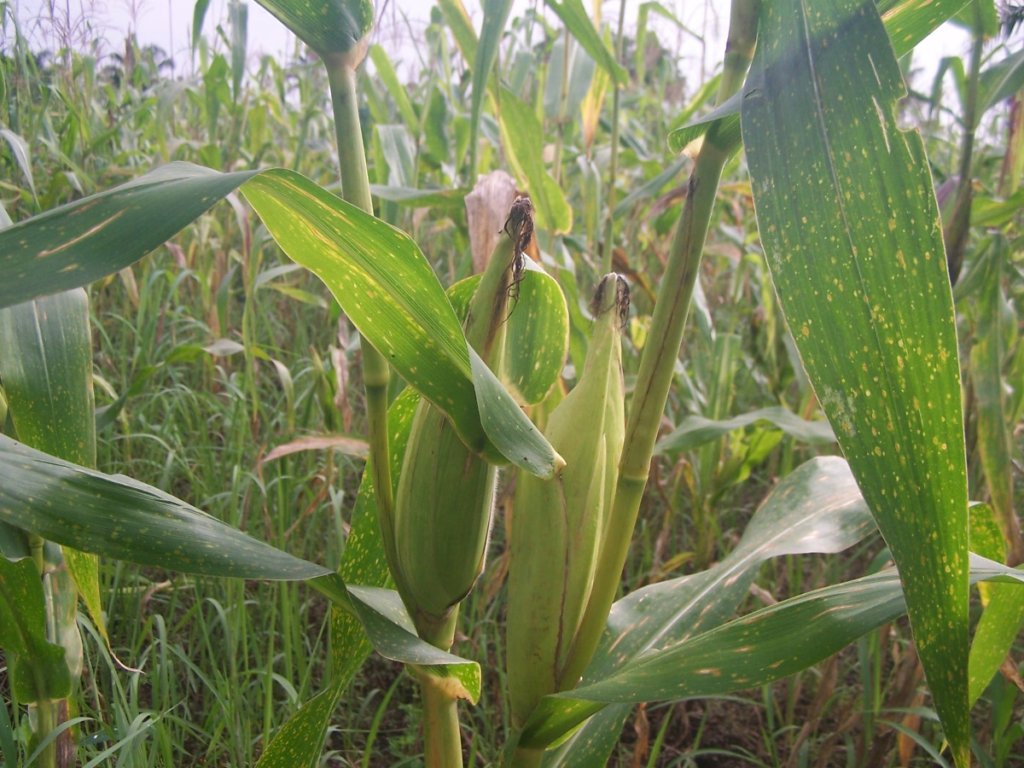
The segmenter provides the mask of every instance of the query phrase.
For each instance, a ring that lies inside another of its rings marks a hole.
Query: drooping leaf
[[[223,174],[187,163],[171,163],[115,188],[46,212],[0,232],[0,307],[21,303],[40,296],[82,286],[130,265],[168,239],[256,172]]]
[[[981,72],[979,78],[979,106],[976,116],[976,126],[986,111],[1012,96],[1024,87],[1024,51],[1017,51]]]
[[[132,182],[41,215],[0,232],[0,307],[87,283],[133,263],[249,178],[254,182],[244,190],[285,250],[324,280],[357,326],[412,385],[428,396],[452,418],[465,442],[496,461],[502,460],[481,421],[465,339],[440,286],[413,240],[292,172],[280,170],[222,174],[185,163],[172,163]],[[506,441],[507,458],[535,474],[551,474],[558,460],[548,444],[511,400],[482,399],[488,429],[508,431],[494,437]],[[517,435],[509,447],[508,434]]]
[[[551,475],[557,462],[556,454],[518,408],[486,366],[469,366],[471,354],[460,325],[439,283],[416,245],[408,236],[331,194],[296,173],[273,169],[249,181],[243,192],[287,254],[319,277],[334,295],[356,327],[411,384],[449,415],[464,441],[476,451],[487,451],[492,444],[502,456],[533,474]],[[489,392],[481,397],[481,385]]]
[[[251,537],[180,500],[153,487],[119,475],[108,475],[66,462],[0,435],[0,516],[3,521],[75,549],[124,560],[191,573],[241,578],[281,580],[310,579],[331,573],[323,567],[295,557]]]
[[[349,533],[338,572],[347,582],[364,586],[387,587],[392,585],[378,523],[377,503],[372,471],[364,471],[353,510]],[[335,681],[345,686],[361,666],[371,649],[361,625],[349,612],[333,606],[331,620],[332,675]],[[419,397],[415,390],[407,389],[389,406],[388,417],[389,445],[393,493],[396,489],[413,417]]]
[[[904,579],[912,629],[940,718],[959,764],[966,765],[969,751],[967,692],[967,494],[958,355],[951,292],[929,169],[919,134],[899,130],[893,108],[906,91],[885,30],[873,5],[844,0],[816,5],[812,15],[802,3],[790,0],[763,5],[756,55],[744,91],[742,123],[758,222],[772,278],[807,373]]]
[[[12,561],[0,556],[0,647],[6,651],[10,660],[9,673],[13,693],[20,702],[29,703],[50,699],[56,700],[68,697],[71,687],[70,673],[64,659],[64,647],[46,641],[46,619],[42,581],[32,559],[28,558]]]
[[[606,632],[584,676],[584,684],[605,679],[642,654],[708,630],[729,619],[746,594],[761,564],[772,557],[815,552],[834,553],[854,545],[875,528],[846,462],[836,457],[820,457],[805,463],[781,481],[755,513],[736,548],[725,559],[706,571],[651,585],[635,591],[613,606]],[[584,726],[573,740],[585,751],[594,748],[588,742],[614,745],[603,726]],[[552,736],[552,729],[538,717],[527,724],[525,742],[533,743],[532,728]],[[628,713],[628,707],[620,712],[623,721]],[[551,701],[550,706],[557,710],[559,703]]]
[[[553,739],[609,703],[676,700],[721,694],[766,684],[799,671],[830,656],[869,631],[902,615],[906,610],[900,579],[893,568],[879,573],[810,592],[753,612],[708,631],[665,645],[633,659],[611,676],[543,700],[536,722],[546,724],[533,735],[541,743]],[[1016,589],[1024,589],[1024,572],[971,554],[971,581],[993,580],[1015,584]]]
[[[32,196],[36,197],[36,192],[32,167],[30,151],[27,142],[18,134],[8,128],[0,128],[0,136],[9,146],[12,154],[27,183]]]
[[[795,439],[812,444],[827,444],[836,441],[830,425],[825,421],[809,421],[802,419],[783,407],[770,407],[760,409],[728,419],[717,421],[694,415],[685,417],[677,428],[657,443],[656,452],[661,453],[689,450],[716,439],[734,430],[740,429],[761,421],[768,422]]]

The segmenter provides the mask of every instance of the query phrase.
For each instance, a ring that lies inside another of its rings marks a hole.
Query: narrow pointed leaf
[[[874,6],[846,0],[816,5],[813,14],[798,0],[763,5],[757,50],[744,93],[742,124],[758,221],[772,278],[807,372],[904,580],[911,624],[935,703],[958,764],[967,765],[969,742],[967,695],[967,494],[958,355],[951,292],[930,173],[919,134],[899,130],[893,112],[905,89],[896,59]]]
[[[617,61],[587,13],[581,0],[545,0],[545,4],[556,14],[577,41],[597,64],[608,73],[618,86],[622,86],[629,82],[629,72]]]
[[[662,582],[637,590],[613,606],[602,642],[584,676],[584,684],[607,678],[639,655],[708,630],[730,618],[746,594],[761,564],[772,557],[807,553],[835,553],[853,545],[874,530],[874,524],[846,462],[836,457],[820,457],[805,463],[781,481],[755,513],[736,548],[719,563],[706,571]],[[605,740],[602,730],[584,727],[576,741]],[[539,716],[526,726],[526,743],[536,743],[531,730],[543,721]],[[547,703],[556,710],[560,703],[550,699]],[[551,726],[545,726],[546,739],[552,736]]]
[[[794,439],[813,444],[827,444],[835,441],[835,437],[827,421],[809,421],[802,419],[783,407],[771,407],[757,410],[728,419],[718,421],[698,416],[687,416],[677,428],[657,443],[656,452],[662,453],[688,450],[712,441],[730,432],[764,421],[778,428]]]
[[[506,88],[502,88],[500,95],[500,108],[499,121],[503,145],[509,154],[509,159],[521,181],[525,182],[536,212],[537,226],[552,233],[569,232],[572,226],[572,211],[561,189],[544,167],[542,153],[545,142],[542,126],[532,108]]]

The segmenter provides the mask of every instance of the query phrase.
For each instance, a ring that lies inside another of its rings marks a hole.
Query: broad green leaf
[[[0,310],[0,379],[3,383],[12,421],[19,440],[39,450],[88,467],[95,467],[95,413],[92,376],[92,353],[88,300],[85,290],[78,288],[9,307]],[[96,556],[67,548],[63,557],[96,628],[106,641],[107,635],[99,589],[98,560]]]
[[[614,604],[602,642],[584,675],[584,684],[605,679],[640,655],[704,632],[730,618],[746,594],[761,564],[770,558],[793,554],[839,552],[860,541],[874,529],[873,522],[846,462],[836,457],[820,457],[805,463],[781,481],[755,513],[735,550],[709,570],[641,588]],[[526,725],[524,743],[543,745],[546,741],[534,741],[533,729],[549,738],[559,735],[539,716]],[[576,741],[603,740],[601,731],[585,727]],[[557,711],[559,703],[549,699],[547,703]]]
[[[762,421],[770,423],[795,439],[812,444],[827,444],[835,441],[835,437],[827,421],[809,421],[802,419],[783,407],[770,407],[757,410],[728,419],[717,421],[694,415],[684,418],[678,427],[657,443],[656,452],[663,453],[689,450],[718,438],[734,430],[740,429]]]
[[[511,303],[511,312],[507,320],[504,366],[502,372],[502,381],[520,404],[536,404],[542,400],[561,375],[565,362],[568,347],[569,319],[565,298],[557,282],[531,260],[526,259],[526,268],[518,287],[518,298]]]
[[[879,8],[896,57],[902,57],[909,52],[941,24],[953,16],[969,0],[894,0],[882,3]],[[740,108],[743,96],[740,91],[712,112],[672,132],[669,136],[669,147],[675,151],[679,151],[692,141],[707,132],[712,125],[722,123],[720,130],[732,130],[738,122]]]
[[[553,473],[558,456],[515,404],[486,366],[469,365],[472,355],[452,307],[418,247],[407,235],[332,195],[300,175],[287,171],[272,169],[253,179],[242,190],[287,255],[316,274],[327,286],[357,328],[412,385],[449,415],[464,441],[474,450],[486,452],[492,444],[499,454],[531,473],[545,476]]]
[[[929,168],[919,134],[900,131],[894,116],[895,103],[906,93],[889,41],[873,5],[844,0],[816,5],[814,15],[799,0],[782,0],[763,6],[757,50],[744,92],[742,124],[758,223],[774,285],[805,368],[904,580],[912,629],[940,718],[958,764],[967,765],[969,746],[967,691],[968,620],[967,495],[958,355],[951,291]]]
[[[552,234],[569,232],[572,226],[572,212],[562,191],[544,167],[542,152],[545,142],[542,126],[532,108],[506,88],[501,88],[499,121],[503,145],[508,153],[510,163],[527,188],[536,211],[537,227]]]
[[[12,561],[0,556],[0,647],[8,654],[10,680],[13,695],[24,704],[49,699],[63,699],[69,695],[71,687],[70,673],[64,659],[64,647],[46,641],[46,620],[42,582],[33,560],[29,558]]]
[[[187,163],[172,163],[113,189],[49,211],[0,232],[0,307],[21,303],[40,296],[82,286],[130,265],[171,237],[254,174],[250,172],[223,174]]]
[[[487,434],[479,411],[465,339],[441,288],[414,241],[289,170],[222,174],[185,163],[173,163],[117,188],[46,213],[0,232],[0,307],[86,283],[127,266],[161,243],[247,179],[254,183],[244,190],[286,252],[323,278],[362,333],[378,348],[407,380],[450,415],[467,444],[500,461],[489,436],[506,446],[505,456],[528,471],[543,475],[552,473],[558,457],[512,401],[483,398],[488,429],[503,430],[509,425],[509,434]]]
[[[343,54],[352,50],[370,33],[374,18],[374,6],[372,0],[257,0],[301,40],[324,59],[335,53]]]
[[[262,542],[153,487],[119,475],[108,475],[66,462],[0,435],[0,516],[3,521],[75,549],[147,565],[198,574],[255,579],[287,580],[315,578],[330,573],[326,568],[294,557]]]
[[[327,725],[345,686],[334,683],[303,704],[283,725],[257,761],[256,768],[316,768],[322,753]]]
[[[587,13],[581,0],[545,0],[545,4],[555,13],[591,58],[609,74],[617,86],[623,86],[629,82],[629,73],[617,61]]]
[[[560,376],[564,367],[568,338],[569,322],[566,301],[559,285],[539,266],[528,259],[518,289],[518,299],[512,302],[510,313],[506,321],[505,355],[500,378],[504,385],[521,405],[535,404],[541,401]],[[480,281],[480,275],[474,275],[457,282],[448,289],[447,294],[458,317],[465,318],[474,292]]]
[[[816,590],[759,610],[705,632],[690,636],[639,656],[627,663],[612,676],[545,699],[542,704],[550,714],[547,727],[555,736],[599,710],[604,704],[649,701],[670,701],[722,694],[770,683],[801,670],[832,655],[867,632],[902,615],[906,610],[900,579],[894,568],[876,574]],[[1024,589],[1024,573],[972,554],[970,573],[972,582],[992,580],[1014,584],[1016,589]]]

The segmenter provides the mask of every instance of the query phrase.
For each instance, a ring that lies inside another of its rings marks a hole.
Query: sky
[[[141,44],[154,44],[171,53],[179,72],[187,72],[192,60],[189,50],[194,0],[8,0],[25,32],[37,48],[60,49],[68,40],[81,49],[98,38],[103,52],[121,51],[125,34],[134,30]],[[663,45],[682,51],[684,72],[698,80],[701,68],[707,71],[720,61],[728,19],[729,0],[662,0],[661,5],[674,12],[677,18],[708,41],[706,49],[694,45],[694,40],[676,27],[652,16]],[[405,58],[408,65],[416,58],[414,40],[426,25],[432,3],[428,0],[377,0],[378,22],[377,37],[397,63]],[[248,36],[251,62],[263,53],[286,57],[295,50],[295,37],[254,0],[248,0]],[[941,56],[966,54],[967,36],[947,23],[915,50],[915,65],[924,70],[921,82],[928,84]],[[227,27],[228,0],[210,0],[203,31],[208,39],[214,36],[219,23]],[[627,0],[626,31],[635,32],[639,0]],[[482,17],[479,0],[463,0],[477,28]],[[544,0],[515,0],[514,14],[536,4],[542,7]],[[603,3],[606,20],[617,15],[618,3],[610,0]]]

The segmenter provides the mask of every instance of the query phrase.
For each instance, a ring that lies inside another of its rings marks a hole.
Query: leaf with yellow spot
[[[953,305],[930,172],[919,135],[899,129],[893,111],[906,90],[885,29],[873,4],[842,0],[808,4],[793,0],[763,4],[757,49],[743,97],[742,124],[759,227],[776,291],[808,374],[903,578],[912,629],[940,718],[958,764],[967,766],[969,747],[967,692],[968,622],[967,494],[959,368]]]

